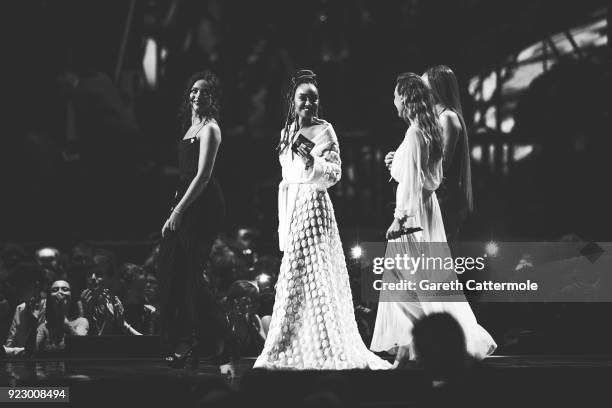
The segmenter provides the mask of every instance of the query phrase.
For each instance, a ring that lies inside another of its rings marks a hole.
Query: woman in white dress
[[[444,178],[436,193],[441,209],[446,235],[447,242],[457,241],[461,225],[473,210],[473,204],[468,134],[462,111],[458,82],[454,73],[449,67],[442,65],[430,67],[421,77],[431,90],[434,100],[436,113],[440,122],[444,142],[443,155],[443,166]],[[385,156],[385,164],[390,170],[395,152],[391,151]]]
[[[434,109],[432,92],[418,75],[406,72],[398,77],[394,95],[394,103],[400,116],[409,124],[404,140],[397,149],[390,168],[392,177],[398,182],[394,219],[387,232],[388,245],[386,257],[394,257],[398,251],[417,257],[424,253],[437,256],[451,256],[446,244],[445,230],[439,205],[435,192],[442,180],[443,141],[440,124]],[[428,314],[436,312],[448,312],[457,320],[464,330],[468,352],[476,358],[483,358],[495,351],[496,345],[492,338],[478,323],[462,292],[455,292],[446,298],[432,296],[419,289],[417,284],[417,289],[399,301],[386,291],[381,294],[371,348],[375,351],[385,351],[396,355],[396,365],[409,354],[412,359],[412,329],[415,321]],[[384,270],[383,282],[399,282],[407,277],[401,270]],[[425,275],[423,270],[415,279],[433,278],[438,281],[454,279],[452,275],[442,276]],[[403,229],[421,227],[422,231],[407,235],[401,235]]]
[[[386,369],[392,366],[368,350],[361,338],[357,328],[345,260],[332,205],[326,189],[337,183],[341,175],[341,164],[337,137],[331,124],[318,118],[319,97],[315,73],[308,70],[300,70],[293,76],[287,97],[288,109],[287,119],[278,148],[283,180],[279,187],[279,245],[284,254],[277,283],[274,309],[264,349],[253,367],[273,369],[350,369],[359,368]],[[300,134],[315,144],[311,149],[295,144]]]

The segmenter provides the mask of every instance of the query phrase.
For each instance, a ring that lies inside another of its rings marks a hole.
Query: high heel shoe
[[[200,355],[198,346],[194,346],[186,352],[180,356],[174,353],[166,358],[168,365],[172,368],[182,369],[187,365],[187,361],[191,360],[190,361],[190,365],[192,369],[197,369],[199,366]]]

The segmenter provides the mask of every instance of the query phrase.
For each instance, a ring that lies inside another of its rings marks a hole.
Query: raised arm
[[[339,147],[337,138],[332,126],[328,125],[323,134],[319,136],[316,146],[312,149],[311,154],[314,159],[313,166],[305,171],[305,181],[315,183],[325,188],[329,188],[338,182],[341,177],[341,161],[339,151]]]

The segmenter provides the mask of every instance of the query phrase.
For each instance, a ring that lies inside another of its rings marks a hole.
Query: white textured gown
[[[442,180],[442,161],[428,169],[423,169],[421,157],[426,148],[425,142],[416,126],[412,125],[406,132],[405,138],[396,151],[391,168],[391,175],[398,182],[394,218],[408,217],[405,226],[410,227],[420,227],[424,230],[389,241],[394,245],[388,245],[386,257],[394,257],[398,247],[403,252],[416,257],[430,249],[451,256],[446,244],[426,245],[430,243],[446,243],[446,237],[440,209],[435,192]],[[490,334],[478,324],[471,308],[462,293],[455,294],[451,301],[429,301],[423,301],[426,295],[418,290],[411,294],[411,301],[380,301],[371,346],[373,351],[386,351],[394,353],[398,346],[408,346],[411,351],[410,356],[414,358],[412,347],[412,330],[415,322],[427,314],[438,312],[447,312],[457,320],[463,329],[469,354],[480,360],[494,352],[497,346]],[[406,277],[396,270],[385,270],[383,274],[383,281],[396,282]]]
[[[324,123],[323,130],[311,140],[316,144],[311,153],[314,158],[314,166],[306,170],[302,159],[287,149],[280,156],[283,179],[279,187],[279,245],[284,252],[277,284],[275,302],[268,335],[262,352],[255,363],[254,368],[302,370],[307,369],[350,369],[359,368],[382,369],[392,368],[390,364],[373,354],[363,343],[357,328],[345,259],[336,223],[333,207],[326,189],[340,180],[341,170],[338,143],[334,130],[329,123]]]

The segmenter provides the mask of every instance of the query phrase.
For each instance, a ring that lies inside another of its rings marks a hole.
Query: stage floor
[[[130,403],[137,402],[147,406],[180,402],[177,406],[193,406],[197,398],[188,399],[187,395],[204,395],[207,391],[220,389],[239,391],[249,396],[249,400],[262,400],[269,406],[283,406],[278,402],[293,398],[298,401],[325,378],[340,384],[354,401],[348,406],[375,407],[411,406],[422,393],[424,374],[413,365],[401,370],[381,371],[354,370],[345,372],[270,372],[252,369],[255,358],[244,358],[236,364],[236,378],[230,380],[220,375],[217,367],[202,360],[199,369],[171,369],[160,359],[52,359],[20,360],[14,359],[1,361],[0,386],[30,387],[35,386],[65,386],[70,388],[70,406],[106,406],[120,402]],[[612,376],[612,355],[573,356],[549,355],[514,355],[510,356],[492,356],[483,361],[474,382],[489,393],[487,398],[503,398],[499,406],[512,406],[518,401],[516,392],[522,393],[537,392],[550,397],[555,401],[589,401],[591,406],[610,406],[606,384]],[[530,405],[521,400],[524,407]]]
[[[217,376],[222,378],[217,367],[210,364],[205,360],[201,360],[200,367],[196,370],[190,368],[184,369],[170,369],[162,359],[91,359],[71,358],[58,360],[54,359],[15,359],[5,360],[0,363],[5,367],[2,373],[3,380],[13,384],[32,385],[40,381],[55,380],[62,380],[83,382],[110,379],[124,379],[128,380],[152,376],[159,376],[172,378],[201,377]],[[612,369],[612,355],[595,355],[591,356],[579,355],[527,355],[499,356],[495,355],[487,358],[482,363],[482,369],[486,369],[549,368],[607,368]],[[227,383],[238,385],[243,374],[251,371],[256,358],[243,358],[235,364],[236,377]],[[418,370],[413,366],[409,365],[405,370]]]

